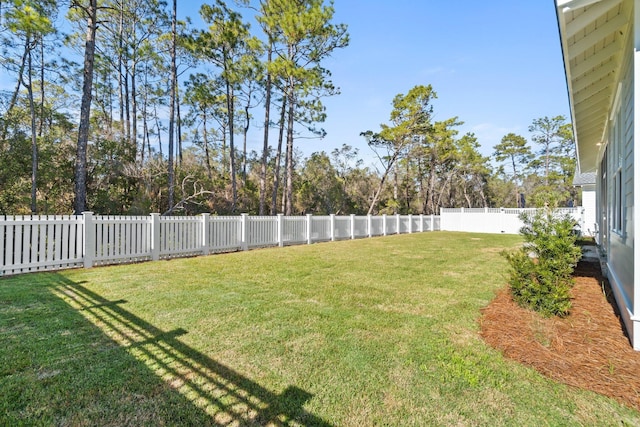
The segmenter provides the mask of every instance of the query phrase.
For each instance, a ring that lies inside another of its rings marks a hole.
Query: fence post
[[[83,220],[83,237],[84,242],[83,247],[83,254],[84,268],[91,268],[93,264],[95,252],[95,228],[93,222],[93,212],[82,212]]]
[[[382,215],[383,221],[383,236],[386,236],[387,234],[387,215],[385,214]]]
[[[396,234],[400,234],[401,232],[401,219],[400,214],[396,214]]]
[[[413,232],[413,215],[411,214],[408,215],[409,221],[409,234],[412,234]]]
[[[307,214],[307,244],[312,244],[312,214]]]
[[[279,248],[284,246],[283,236],[284,234],[283,219],[283,214],[279,213],[278,215],[277,213],[277,240]]]
[[[246,251],[244,250],[248,250],[248,231],[247,233],[248,214],[246,213],[242,213],[240,218],[241,222],[241,250]]]
[[[209,242],[210,217],[210,213],[202,213],[202,251],[203,255],[207,255],[210,253]]]
[[[330,214],[330,237],[331,241],[335,241],[335,214]]]
[[[367,217],[367,223],[368,237],[371,238],[373,234],[372,231],[372,218],[371,214],[368,214]]]
[[[152,260],[156,261],[160,259],[160,213],[151,213],[151,248]]]
[[[425,215],[421,214],[419,216],[420,220],[419,218],[420,223],[419,228],[419,232],[422,233],[424,232],[424,216]]]
[[[435,215],[431,214],[430,219],[430,231],[435,231],[434,228],[434,216]]]

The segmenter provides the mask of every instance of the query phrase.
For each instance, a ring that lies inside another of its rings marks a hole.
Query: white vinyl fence
[[[245,214],[238,216],[213,216],[209,214],[187,217],[163,217],[158,214],[147,216],[98,216],[88,212],[80,216],[10,216],[0,217],[0,276],[39,271],[155,260],[241,250],[261,247],[290,245],[397,234],[440,230],[440,217],[423,215],[343,216],[250,216]]]
[[[497,234],[518,234],[523,224],[519,217],[522,212],[533,212],[537,209],[495,208],[440,208],[441,226],[441,230],[454,231],[475,232]],[[574,208],[565,208],[557,209],[556,212],[560,214],[569,214],[576,220],[581,229],[586,233],[589,224],[585,224],[585,209],[581,207]]]

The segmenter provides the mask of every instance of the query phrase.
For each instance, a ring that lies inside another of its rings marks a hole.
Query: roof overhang
[[[620,73],[625,45],[625,41],[631,27],[633,0],[556,0],[556,8],[571,110],[579,167],[581,172],[594,172],[597,167],[598,152],[605,142],[607,126],[610,116],[610,112],[619,100],[620,92]]]

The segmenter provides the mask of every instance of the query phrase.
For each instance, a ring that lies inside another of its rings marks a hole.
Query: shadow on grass
[[[33,294],[33,300],[45,301],[43,305],[57,305],[51,314],[67,323],[54,328],[69,334],[87,335],[79,339],[75,337],[73,348],[97,347],[99,353],[112,351],[111,356],[95,357],[85,351],[80,351],[83,360],[76,372],[67,363],[75,358],[72,349],[64,350],[54,341],[46,345],[55,345],[58,352],[69,352],[55,357],[62,364],[43,357],[43,362],[22,358],[5,361],[14,367],[1,374],[10,380],[0,386],[13,390],[14,399],[23,400],[23,407],[7,398],[4,402],[0,398],[0,409],[6,410],[13,405],[13,416],[4,421],[28,421],[30,412],[38,413],[29,398],[45,393],[44,406],[48,400],[53,408],[43,409],[47,418],[55,423],[90,423],[98,419],[104,424],[165,424],[230,425],[270,425],[279,426],[298,425],[331,426],[328,422],[306,411],[302,406],[313,396],[304,390],[291,385],[280,393],[275,393],[180,341],[179,337],[187,333],[183,328],[165,332],[123,308],[124,300],[109,301],[87,288],[58,274],[37,275],[39,283],[25,292],[42,292],[46,288],[59,299]],[[119,397],[114,398],[92,414],[91,409],[85,415],[73,406],[91,406],[86,396],[73,396],[74,392],[95,394],[96,400],[112,394],[127,395],[126,400],[145,400],[152,403],[145,405],[128,402],[121,406]],[[40,371],[49,364],[42,377],[54,385],[50,391],[38,383],[40,373],[30,380],[14,380],[28,371]],[[50,333],[44,323],[32,330],[28,340],[37,340]],[[14,329],[20,325],[27,327],[31,316],[16,320],[13,326],[0,324],[0,333]],[[97,384],[85,386],[78,384],[67,386],[64,381],[77,382],[80,375],[92,378]],[[62,391],[71,402],[59,404],[56,397],[45,395]],[[39,350],[26,347],[16,339],[16,348],[23,348],[25,354]],[[60,374],[63,370],[69,372],[67,380]],[[23,310],[14,300],[16,312]],[[99,333],[86,323],[99,327]],[[116,384],[106,384],[103,391],[100,382]],[[60,300],[68,304],[65,309]]]

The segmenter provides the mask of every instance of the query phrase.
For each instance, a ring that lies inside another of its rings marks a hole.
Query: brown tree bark
[[[86,36],[83,73],[83,91],[81,103],[80,118],[76,156],[75,169],[75,194],[74,209],[76,216],[87,210],[87,149],[89,133],[90,117],[90,111],[92,99],[92,94],[93,74],[95,54],[95,42],[97,26],[97,0],[89,0],[88,6],[84,10],[87,15],[87,32]]]

